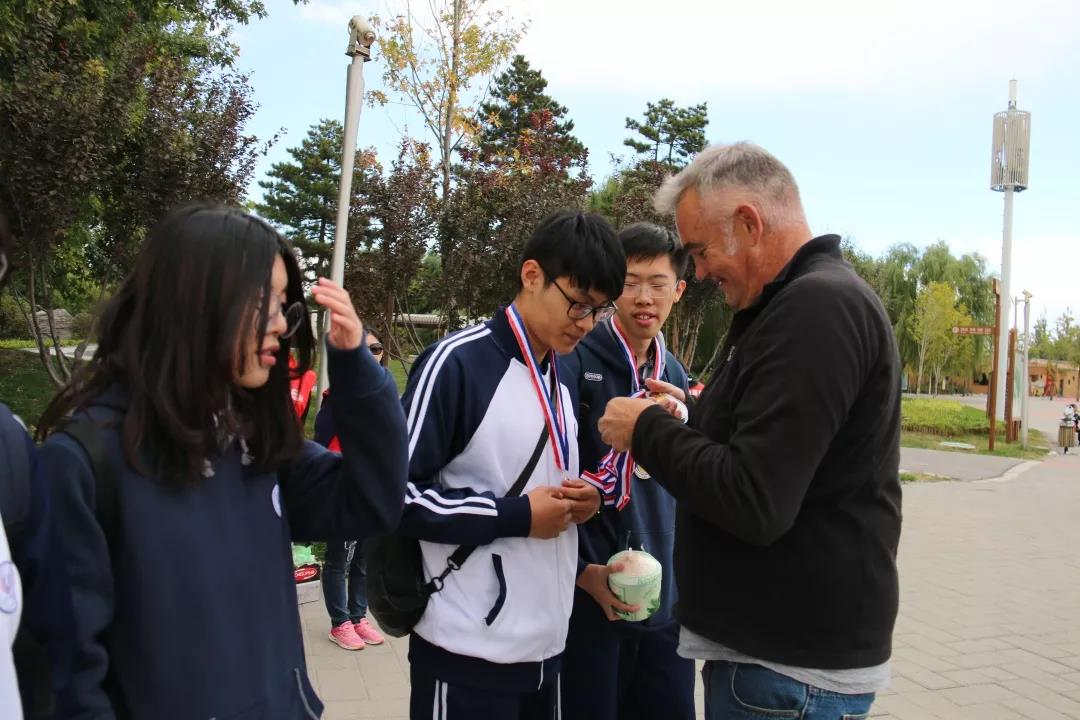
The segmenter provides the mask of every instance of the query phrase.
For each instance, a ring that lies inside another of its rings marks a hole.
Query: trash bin
[[[1076,430],[1073,423],[1062,421],[1059,426],[1059,446],[1063,448],[1077,447],[1077,437]]]

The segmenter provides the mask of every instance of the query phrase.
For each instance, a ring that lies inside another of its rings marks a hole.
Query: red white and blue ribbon
[[[567,473],[569,465],[569,444],[568,429],[558,373],[558,367],[555,353],[549,349],[548,360],[551,368],[554,391],[554,402],[545,389],[544,379],[534,354],[523,321],[512,303],[505,312],[522,354],[524,363],[527,367],[545,419],[557,467]]]
[[[618,510],[622,510],[630,500],[633,480],[637,467],[629,451],[620,453],[610,450],[601,460],[596,472],[583,472],[583,478],[601,490],[604,505],[614,505]],[[616,339],[622,350],[630,371],[631,383],[631,397],[644,397],[648,391],[639,380],[638,365],[634,352],[614,316],[610,322]],[[663,374],[666,357],[666,349],[662,334],[658,334],[653,340],[654,364],[650,378],[659,381]]]

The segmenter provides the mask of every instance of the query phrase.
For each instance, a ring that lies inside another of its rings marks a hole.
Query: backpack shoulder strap
[[[6,481],[0,483],[0,515],[13,555],[20,549],[25,535],[30,507],[30,458],[26,443],[25,430],[18,418],[4,405],[0,403],[0,470]]]
[[[429,595],[442,589],[446,577],[455,570],[459,569],[473,552],[477,549],[477,545],[461,545],[448,557],[446,567],[441,574],[432,578],[424,587],[424,594]],[[513,485],[504,497],[515,497],[520,495],[532,474],[542,454],[548,438],[548,434],[546,424],[539,437],[532,454],[525,466]]]
[[[89,460],[94,478],[94,501],[95,515],[104,532],[110,551],[114,549],[118,533],[119,517],[117,491],[116,469],[113,457],[109,453],[102,427],[88,418],[70,419],[58,428],[58,432],[63,432],[75,440],[83,449]]]

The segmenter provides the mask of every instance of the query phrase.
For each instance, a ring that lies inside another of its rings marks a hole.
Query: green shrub
[[[73,316],[71,329],[74,338],[85,338],[90,337],[90,333],[93,324],[94,318],[92,314],[88,312],[81,312]]]
[[[14,298],[7,294],[2,294],[0,298],[0,339],[27,339],[30,335],[30,329],[22,312]]]
[[[983,411],[954,401],[926,399],[903,399],[902,404],[902,427],[905,431],[926,433],[949,436],[989,433],[989,421]]]
[[[36,348],[37,344],[35,340],[31,339],[0,339],[0,349],[15,349]]]
[[[44,369],[37,355],[18,349],[0,349],[0,368],[4,368],[0,375],[0,401],[6,404],[32,428],[57,390]]]

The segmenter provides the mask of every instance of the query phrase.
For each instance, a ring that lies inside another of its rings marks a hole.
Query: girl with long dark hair
[[[76,611],[74,679],[61,713],[66,717],[317,719],[323,710],[306,674],[290,549],[293,539],[330,540],[366,537],[396,525],[403,504],[407,451],[404,421],[392,378],[367,349],[364,329],[345,290],[323,278],[313,290],[314,300],[331,314],[327,353],[330,377],[340,401],[334,408],[343,456],[303,440],[289,396],[289,356],[295,349],[300,374],[309,367],[313,343],[298,265],[290,247],[266,222],[236,209],[199,204],[172,212],[146,238],[135,267],[102,313],[98,350],[48,408],[39,426],[47,438],[39,459],[52,484]],[[93,428],[100,443],[86,443],[67,423]]]

